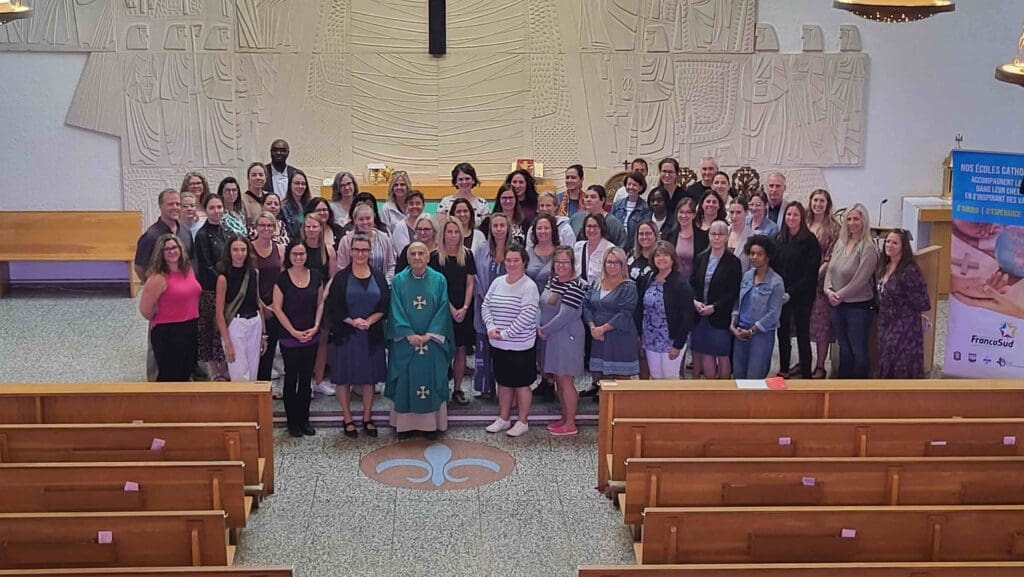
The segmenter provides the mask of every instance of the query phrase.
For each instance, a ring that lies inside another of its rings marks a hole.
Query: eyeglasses
[[[621,261],[615,260],[608,260],[604,263],[607,265],[614,265],[621,266],[623,263]]]
[[[275,228],[275,224],[267,223],[258,223],[255,228],[267,228],[271,229]]]
[[[181,250],[178,246],[174,245],[175,246],[171,246],[163,248],[163,252],[167,253],[172,252],[177,252]]]
[[[325,207],[320,207],[316,209],[315,208],[315,212],[329,214],[329,209]]]
[[[362,248],[352,248],[351,251],[353,253],[357,253],[361,254],[370,253],[372,249]]]
[[[572,265],[572,262],[567,260],[557,260],[552,262],[555,265],[563,265],[568,266]]]
[[[433,232],[435,231],[431,228],[429,227],[426,227],[422,228],[416,228],[415,230],[418,232]]]
[[[726,236],[727,234],[728,233],[718,232],[709,232],[709,236]]]

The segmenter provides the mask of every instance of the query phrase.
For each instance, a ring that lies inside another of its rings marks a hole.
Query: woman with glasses
[[[508,220],[510,224],[510,239],[526,246],[526,232],[530,223],[526,221],[520,207],[519,202],[511,184],[503,184],[498,191],[494,203],[492,214],[503,214]],[[489,229],[485,218],[481,226],[486,237]]]
[[[328,201],[321,197],[314,197],[306,206],[305,213],[315,218],[321,223],[325,237],[325,242],[337,251],[341,240],[345,234],[344,229],[336,223],[332,209]]]
[[[768,200],[767,196],[763,190],[756,190],[751,193],[748,200],[748,207],[747,226],[751,228],[754,234],[759,234],[769,236],[776,234],[779,229],[777,224],[768,217]]]
[[[259,308],[264,319],[267,337],[267,346],[261,355],[256,380],[270,381],[272,377],[274,358],[277,352],[280,333],[280,324],[273,308],[273,289],[282,270],[284,261],[284,245],[275,241],[273,234],[280,222],[270,212],[265,212],[256,219],[256,236],[252,243],[259,276],[258,286]],[[271,391],[277,399],[280,395],[280,389],[276,387]]]
[[[202,290],[190,266],[187,251],[183,250],[180,240],[174,234],[164,234],[157,240],[151,259],[139,306],[141,315],[150,322],[150,336],[157,367],[157,381],[168,382],[188,381],[196,361],[200,294]]]
[[[281,207],[281,200],[276,193],[269,192],[264,195],[262,203],[263,211],[261,214],[265,213],[269,214],[273,217],[275,224],[272,236],[273,242],[286,247],[290,242],[290,236],[284,222],[279,218]],[[248,232],[248,237],[251,241],[255,241],[259,236],[258,223],[259,217]]]
[[[417,221],[415,225],[415,237],[411,242],[420,242],[425,245],[429,253],[433,253],[437,248],[437,223],[428,215],[422,215]],[[396,261],[395,274],[403,271],[409,266],[408,255],[409,245],[406,245],[401,251]]]
[[[695,372],[709,379],[729,379],[732,373],[731,358],[733,343],[733,336],[729,329],[731,313],[738,296],[743,273],[741,260],[727,247],[728,227],[723,221],[715,221],[709,229],[710,248],[697,255],[690,283],[694,293],[694,305],[697,321],[692,334],[691,347]]]
[[[674,247],[666,241],[658,241],[652,252],[652,272],[642,278],[638,284],[639,303],[636,309],[636,325],[641,331],[641,348],[646,359],[651,379],[677,379],[680,374],[680,368],[683,358],[683,351],[694,323],[693,296],[687,278],[681,275],[677,256]]]
[[[597,214],[587,214],[583,219],[581,235],[581,239],[575,243],[574,247],[577,275],[590,285],[598,279],[603,269],[602,264],[606,253],[614,244],[607,238],[608,230],[603,215]]]
[[[222,180],[218,188],[218,196],[222,199],[224,210],[221,219],[221,223],[228,233],[243,236],[247,234],[248,227],[243,205],[237,181],[231,176]]]
[[[626,257],[622,248],[612,247],[604,252],[600,276],[589,288],[584,305],[583,318],[592,339],[589,364],[592,380],[591,388],[583,392],[583,396],[592,396],[599,387],[600,380],[606,377],[628,379],[639,373],[639,359],[638,338],[634,315],[638,297],[636,283],[629,279],[626,270]]]
[[[575,273],[574,252],[567,245],[554,248],[552,263],[553,271],[540,297],[540,317],[537,331],[539,360],[543,372],[555,377],[555,391],[562,410],[561,418],[547,427],[548,431],[555,436],[573,435],[577,433],[575,421],[578,399],[578,394],[574,384],[576,376],[583,373],[585,333],[582,317],[583,302],[586,297],[587,286]]]
[[[331,184],[332,193],[330,204],[335,217],[335,223],[343,228],[350,223],[350,213],[354,198],[359,193],[358,184],[354,176],[350,172],[344,171],[340,171],[335,176]]]

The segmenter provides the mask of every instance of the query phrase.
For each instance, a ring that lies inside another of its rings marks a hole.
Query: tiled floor
[[[634,562],[630,536],[616,510],[595,491],[596,428],[583,426],[578,437],[551,439],[539,424],[519,440],[485,433],[479,426],[452,428],[449,437],[494,445],[512,454],[517,460],[515,472],[498,482],[473,489],[447,492],[426,492],[386,487],[364,476],[358,468],[361,456],[396,439],[384,430],[378,439],[347,440],[337,428],[322,428],[316,437],[296,440],[277,430],[278,491],[254,514],[242,536],[236,561],[243,565],[268,564],[293,565],[299,577],[384,575],[570,577],[578,564],[628,564]],[[41,296],[22,293],[0,300],[0,382],[143,381],[146,327],[137,310],[137,302],[126,298],[69,294]],[[334,398],[316,399],[314,407],[330,415],[338,407]],[[945,303],[940,305],[938,331],[945,331]],[[936,374],[943,358],[939,345]],[[538,411],[552,408],[541,404]]]

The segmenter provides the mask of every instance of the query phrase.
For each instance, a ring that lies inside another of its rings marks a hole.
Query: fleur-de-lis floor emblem
[[[487,459],[475,458],[451,460],[453,454],[451,449],[442,443],[436,443],[427,447],[424,451],[424,460],[412,459],[393,459],[379,463],[376,467],[377,474],[394,467],[407,466],[420,468],[427,473],[422,477],[408,477],[407,481],[418,484],[430,482],[438,488],[446,482],[459,483],[465,482],[470,477],[455,477],[449,473],[453,468],[464,466],[479,466],[498,473],[500,466],[493,461]]]

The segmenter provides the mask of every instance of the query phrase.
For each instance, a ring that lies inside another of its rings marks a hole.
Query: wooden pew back
[[[817,380],[788,382],[785,391],[738,389],[735,381],[698,380],[676,381],[632,381],[603,381],[599,418],[598,487],[606,487],[608,482],[607,456],[611,449],[612,421],[620,418],[809,419],[862,418],[889,419],[922,418],[1014,418],[1024,415],[1024,382],[1005,380]]]
[[[48,463],[0,464],[0,513],[56,512],[161,511],[221,510],[225,512],[227,528],[245,528],[247,511],[241,462],[210,462],[88,463]]]
[[[45,424],[56,423],[131,423],[138,420],[155,423],[206,422],[256,422],[259,427],[259,453],[264,460],[265,472],[263,482],[268,493],[273,493],[274,471],[273,446],[273,417],[269,382],[250,383],[115,383],[37,384],[10,384],[0,388],[0,422]]]
[[[1024,561],[1024,506],[899,506],[894,507],[812,507],[648,508],[645,513],[642,544],[638,549],[638,560],[644,564],[683,563],[875,562],[974,561]]]
[[[627,464],[626,489],[622,512],[626,524],[640,524],[646,507],[758,506],[941,505],[1024,504],[1024,457],[980,457],[940,458],[764,458],[736,459],[630,459]]]
[[[0,514],[0,568],[11,569],[78,567],[228,565],[230,561],[223,511],[181,511],[175,512],[36,513]]]
[[[711,419],[643,419],[622,418],[613,420],[610,462],[610,480],[624,480],[626,459],[638,457],[856,457],[967,456],[1024,456],[1024,419],[774,419],[723,420]]]
[[[581,566],[578,570],[578,577],[1024,577],[1024,562],[952,562],[948,563],[854,563],[832,564],[714,564],[606,566]]]
[[[240,461],[244,463],[245,484],[252,486],[260,484],[259,465],[258,425],[254,423],[120,423],[97,424],[0,425],[0,463],[88,462],[103,461],[119,462],[144,461]]]
[[[12,571],[0,570],[0,577],[16,576],[21,577],[174,577],[293,577],[292,569],[281,567],[270,568],[250,567],[161,567],[149,568],[137,567],[135,568],[107,568],[97,569],[91,568],[69,569],[41,569]]]

